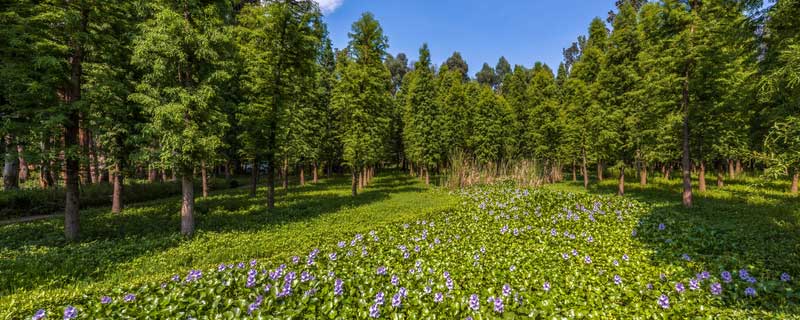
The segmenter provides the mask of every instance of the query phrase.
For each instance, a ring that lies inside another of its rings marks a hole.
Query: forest
[[[218,193],[226,201],[241,189],[240,203],[258,207],[248,219],[281,219],[301,194],[346,178],[347,206],[370,201],[381,190],[404,189],[387,181],[401,181],[421,190],[452,190],[440,200],[455,205],[454,192],[472,206],[388,231],[386,241],[425,240],[428,229],[454,245],[429,256],[445,261],[476,248],[449,227],[437,232],[434,226],[465,217],[474,238],[489,241],[499,234],[481,234],[478,213],[492,215],[518,203],[528,220],[541,211],[555,216],[599,215],[610,222],[599,229],[582,225],[557,230],[574,239],[572,232],[597,233],[596,238],[621,239],[651,227],[656,235],[665,224],[644,218],[649,209],[627,196],[626,189],[640,191],[669,184],[660,201],[687,215],[704,213],[704,194],[735,191],[741,181],[752,181],[745,194],[764,186],[781,186],[763,198],[797,199],[800,170],[800,1],[617,0],[615,9],[592,20],[583,34],[563,48],[563,61],[556,67],[540,62],[512,66],[504,56],[473,71],[458,51],[442,62],[432,61],[428,43],[421,43],[417,53],[389,54],[390,39],[373,13],[365,12],[351,26],[346,47],[334,49],[320,5],[311,0],[184,0],[180,1],[0,0],[0,138],[4,161],[0,221],[56,214],[64,222],[48,222],[49,237],[68,248],[113,235],[146,236],[151,225],[125,229],[113,223],[142,209],[137,203],[172,197],[157,228],[173,241],[198,241],[198,219],[213,214]],[[489,319],[512,309],[517,316],[565,315],[574,307],[526,306],[535,292],[495,293],[483,307],[470,294],[446,308],[401,303],[406,291],[376,303],[342,299],[342,280],[334,277],[338,256],[325,254],[330,264],[299,280],[283,266],[262,276],[277,282],[264,290],[278,292],[269,308],[261,295],[203,309],[183,300],[179,309],[161,308],[158,301],[142,300],[139,309],[104,311],[84,303],[80,316],[191,317],[233,310],[232,319],[262,312],[263,317],[298,317],[304,313],[335,318],[365,318],[404,314],[406,318],[452,317],[485,313]],[[770,299],[752,304],[776,317],[797,312],[800,292],[785,286],[791,276],[774,270],[775,283],[721,300],[696,300],[725,309],[747,296]],[[221,264],[213,270],[250,288],[258,279],[255,259],[249,267]],[[23,261],[13,251],[38,241],[16,239],[10,228],[2,232],[5,267]],[[181,285],[186,296],[203,289],[219,296],[244,294],[222,293],[190,272],[189,277],[161,287]],[[641,317],[658,319],[670,306],[670,295],[654,295]],[[331,288],[313,285],[302,299],[277,301],[290,295],[293,284],[331,281]],[[448,272],[438,290],[465,290],[474,276],[465,271],[454,289]],[[528,232],[549,241],[548,219],[527,225]],[[360,251],[360,242],[379,238],[366,233],[338,234]],[[608,195],[565,196],[557,191],[532,191],[565,187],[576,195],[603,189]],[[33,288],[6,278],[1,294]],[[505,253],[525,249],[524,240],[508,240]],[[625,315],[619,309],[603,309],[579,315]],[[776,264],[788,271],[800,271],[796,261],[782,260]],[[641,298],[613,297],[618,305],[638,304]],[[509,227],[489,218],[492,228],[507,236]],[[625,238],[626,257],[642,249]],[[428,272],[412,262],[398,272]],[[630,268],[658,274],[656,263]],[[414,255],[413,246],[399,243],[401,255]],[[153,285],[141,292],[168,296]],[[318,248],[302,260],[314,265]],[[742,283],[756,281],[743,268]],[[319,289],[330,297],[309,300]],[[552,280],[537,285],[549,293]],[[461,299],[449,293],[431,299]],[[710,315],[704,310],[690,309],[694,316]],[[483,247],[474,257],[476,268],[484,251]],[[430,286],[409,291],[430,294]],[[617,286],[629,278],[613,275]],[[528,259],[545,259],[536,253],[526,253]],[[795,220],[791,240],[800,231]],[[78,309],[64,309],[65,319]],[[343,270],[361,273],[348,264]],[[141,302],[125,295],[124,302]],[[563,243],[549,243],[550,251]],[[784,248],[798,249],[795,241]]]

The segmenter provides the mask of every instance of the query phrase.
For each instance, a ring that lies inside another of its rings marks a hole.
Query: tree
[[[498,61],[495,67],[495,72],[496,76],[495,80],[494,87],[499,88],[505,80],[506,76],[512,72],[511,66],[504,56],[501,56]]]
[[[390,121],[391,96],[390,91],[392,85],[390,72],[383,63],[388,45],[388,41],[380,25],[371,13],[364,13],[359,20],[353,23],[351,31],[348,35],[350,39],[349,46],[338,58],[336,75],[339,80],[334,88],[332,99],[332,107],[338,118],[339,137],[343,145],[343,156],[345,163],[350,166],[352,174],[352,195],[356,196],[360,182],[365,182],[358,176],[366,165],[373,164],[381,157],[382,147]]]
[[[498,81],[498,79],[494,69],[487,64],[489,63],[484,63],[481,70],[476,74],[476,79],[478,83],[483,85],[487,85],[493,88]]]
[[[190,237],[194,232],[194,209],[193,172],[203,159],[207,159],[222,146],[221,137],[226,119],[219,106],[219,84],[229,76],[220,65],[221,50],[227,47],[228,38],[223,29],[223,18],[230,8],[216,1],[198,1],[193,3],[153,3],[151,15],[141,26],[141,32],[134,41],[133,64],[146,73],[131,99],[145,107],[151,119],[150,128],[159,137],[162,150],[162,161],[180,171],[182,188],[181,233]]]
[[[447,59],[443,65],[443,67],[446,66],[448,70],[452,71],[457,72],[461,75],[463,82],[469,81],[468,64],[465,62],[460,53],[456,51]]]
[[[444,146],[442,142],[442,114],[441,109],[436,99],[436,91],[433,68],[430,59],[430,54],[427,44],[423,44],[419,51],[419,59],[416,63],[405,98],[404,121],[404,143],[408,155],[410,159],[421,166],[424,172],[426,185],[430,182],[430,171],[444,160]]]

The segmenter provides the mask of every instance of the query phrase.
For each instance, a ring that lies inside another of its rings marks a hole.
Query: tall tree
[[[408,91],[405,96],[404,123],[404,138],[407,153],[411,160],[420,165],[424,175],[426,184],[430,183],[430,171],[444,160],[444,147],[441,140],[442,136],[442,114],[441,109],[436,99],[436,91],[433,68],[430,58],[430,52],[426,43],[419,49],[419,58],[415,65]]]
[[[469,81],[468,65],[459,52],[456,51],[447,59],[443,65],[443,67],[446,66],[449,70],[460,73],[463,82]]]
[[[481,70],[477,72],[475,76],[478,83],[483,85],[487,85],[494,88],[498,80],[497,76],[494,69],[487,63],[484,63]]]

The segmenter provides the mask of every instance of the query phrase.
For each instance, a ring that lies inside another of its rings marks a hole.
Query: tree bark
[[[162,168],[160,171],[161,176],[161,180],[164,182],[167,182],[168,180],[168,178],[166,170]]]
[[[207,198],[209,190],[208,181],[207,169],[205,160],[201,160],[201,174],[202,194],[203,198]]]
[[[647,167],[646,163],[642,162],[641,165],[640,170],[640,184],[641,186],[645,186],[647,185],[647,181],[648,175]]]
[[[231,161],[229,160],[225,162],[224,169],[224,174],[226,182],[229,182],[231,179]]]
[[[717,181],[716,181],[718,189],[719,188],[723,188],[724,186],[724,166],[721,162],[718,166],[717,171]],[[732,162],[729,162],[729,164],[732,164]]]
[[[157,178],[157,172],[155,168],[154,167],[150,167],[148,170],[148,181],[149,183],[153,183],[156,182]]]
[[[429,170],[426,166],[424,169],[425,179],[425,181],[426,185],[430,185],[430,181]]]
[[[305,186],[305,183],[304,164],[301,163],[299,166],[299,172],[300,184],[301,186]]]
[[[575,182],[577,181],[576,165],[574,161],[573,160],[572,167],[572,181]]]
[[[705,163],[702,159],[700,162],[699,171],[699,190],[700,192],[704,192],[708,189],[706,188],[705,173]]]
[[[124,177],[121,165],[116,164],[113,176],[112,207],[112,213],[120,213],[122,210],[122,196],[124,185]]]
[[[358,176],[358,172],[359,172],[358,168],[354,167],[352,169],[352,174],[351,193],[353,197],[357,196],[358,190],[359,181]]]
[[[666,180],[670,180],[671,173],[673,168],[673,165],[671,164],[667,166],[665,177]]]
[[[267,200],[268,210],[274,209],[275,197],[275,175],[274,156],[268,156],[268,159],[272,159],[274,161],[268,161],[267,174]]]
[[[251,197],[255,197],[256,195],[257,186],[259,173],[258,162],[255,158],[252,162],[251,179],[250,188],[250,192],[249,196]]]
[[[6,191],[19,189],[19,178],[20,164],[19,160],[18,149],[14,142],[15,138],[11,135],[6,135],[3,140],[4,150],[4,165],[2,174],[3,182],[3,190]]]
[[[582,157],[582,171],[584,184],[584,188],[588,190],[589,178],[587,164],[585,148],[581,147]]]
[[[690,135],[689,120],[689,72],[687,67],[684,82],[682,96],[682,108],[684,111],[682,122],[682,169],[683,189],[682,200],[684,207],[691,207],[693,204],[693,195],[691,181],[691,168],[692,162],[690,156],[689,139]],[[701,183],[704,187],[704,182]]]
[[[79,231],[80,183],[80,156],[79,135],[81,118],[78,108],[70,107],[64,126],[64,150],[68,150],[65,154],[65,239],[71,242],[78,240]],[[67,105],[72,105],[81,100],[82,82],[82,68],[83,48],[81,40],[74,36],[69,39],[70,53],[68,59],[70,67],[70,79],[61,90],[61,98]],[[87,33],[88,17],[88,10],[82,7],[80,11],[79,30],[83,33]]]
[[[193,179],[191,169],[186,169],[181,177],[182,193],[181,222],[181,231],[182,235],[191,237],[194,233],[195,229],[194,222],[194,198]]]
[[[800,181],[800,169],[795,169],[795,171],[793,175],[792,176],[792,180],[790,189],[790,193],[796,195],[798,194],[798,185]]]
[[[736,170],[735,168],[736,175],[740,175],[741,174],[743,170],[742,165],[742,161],[737,159],[736,162]]]
[[[624,196],[625,191],[624,193],[625,173],[625,169],[624,165],[620,167],[619,179],[618,186],[618,195],[623,196]]]
[[[17,148],[19,163],[19,178],[20,182],[24,182],[28,180],[29,178],[29,171],[28,164],[24,156],[24,146],[22,145],[18,145]]]
[[[288,190],[288,179],[289,181],[288,174],[288,158],[285,158],[284,160],[284,164],[282,168],[282,185],[284,190]]]
[[[733,160],[732,159],[728,159],[728,167],[729,179],[731,179],[731,180],[735,179],[735,165]]]
[[[603,181],[603,174],[604,168],[602,160],[598,160],[597,167],[597,173],[598,181]]]
[[[318,165],[317,161],[314,161],[312,165],[314,166],[312,167],[313,173],[313,180],[312,180],[314,184],[318,183]]]

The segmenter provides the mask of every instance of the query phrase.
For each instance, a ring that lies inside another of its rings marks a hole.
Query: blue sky
[[[494,66],[501,55],[506,57],[512,65],[521,64],[530,67],[536,61],[543,61],[555,69],[562,60],[561,50],[571,44],[579,35],[587,33],[588,25],[593,18],[598,16],[605,19],[607,12],[614,7],[614,0],[584,0],[562,1],[528,0],[382,0],[317,0],[324,12],[330,35],[335,47],[342,48],[347,45],[351,24],[359,18],[362,12],[368,11],[373,13],[381,24],[389,40],[389,52],[395,55],[400,52],[406,53],[410,60],[417,60],[419,46],[426,41],[431,49],[433,63],[440,65],[455,51],[459,51],[469,65],[470,76],[474,75],[485,61]]]

